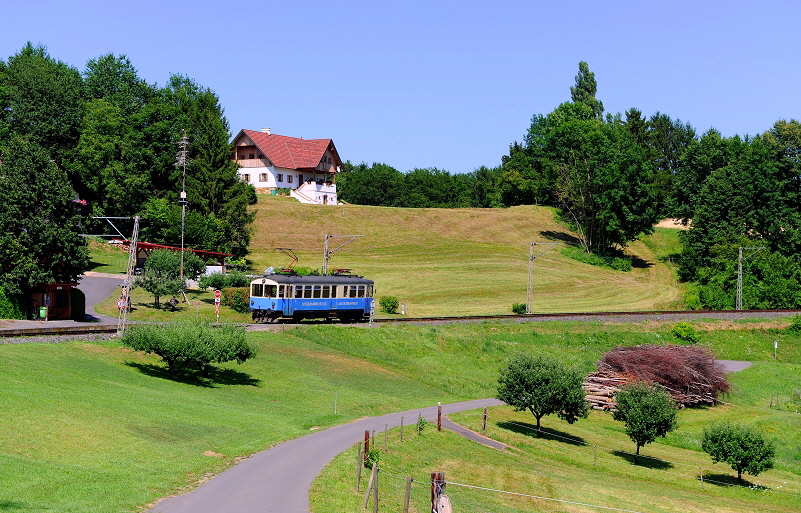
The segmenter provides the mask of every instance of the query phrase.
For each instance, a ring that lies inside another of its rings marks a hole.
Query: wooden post
[[[365,430],[364,439],[364,463],[366,467],[366,465],[370,448],[370,432],[367,430]]]
[[[368,483],[368,488],[366,492],[364,500],[362,509],[366,509],[369,501],[370,494],[372,490],[377,474],[378,468],[377,464],[374,464],[372,470]]]
[[[444,473],[440,472],[433,472],[431,475],[431,497],[432,513],[439,513],[439,497],[443,494],[446,485]]]
[[[387,451],[387,438],[388,424],[385,424],[384,437],[384,446],[383,448],[385,454]]]
[[[400,441],[402,444],[403,440],[403,432],[404,422],[404,418],[402,415],[400,425]]]
[[[441,431],[442,413],[442,408],[440,404],[438,403],[437,423],[437,427],[438,431]]]
[[[361,472],[363,464],[362,457],[362,443],[361,440],[358,444],[356,467],[357,467],[356,490],[357,494],[360,492],[360,488]]]
[[[408,513],[409,511],[410,498],[411,486],[413,479],[410,475],[407,478],[405,495],[404,506],[404,513]]]
[[[486,431],[486,428],[488,413],[487,407],[484,407],[483,412],[483,418],[482,427],[482,431]]]
[[[379,495],[379,489],[378,466],[378,462],[374,463],[374,468],[376,472],[376,477],[374,485],[374,490],[373,513],[378,513]]]

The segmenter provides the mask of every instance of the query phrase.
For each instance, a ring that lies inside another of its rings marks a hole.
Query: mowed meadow
[[[162,497],[189,490],[243,458],[279,442],[362,417],[494,395],[499,366],[518,351],[545,352],[589,372],[603,352],[619,345],[675,343],[668,324],[522,323],[485,322],[444,326],[338,325],[302,326],[247,334],[260,353],[242,365],[221,364],[205,379],[189,372],[169,381],[165,365],[155,356],[134,352],[114,341],[0,344],[0,482],[0,511],[19,513],[45,512],[110,513],[136,511]],[[429,428],[419,440],[407,427],[408,446],[390,438],[390,449],[383,459],[388,474],[413,475],[420,483],[431,471],[442,470],[455,482],[640,511],[665,511],[695,501],[697,511],[797,511],[801,506],[801,407],[792,397],[801,373],[801,339],[778,331],[790,323],[698,323],[700,343],[721,358],[754,360],[754,366],[731,376],[735,388],[722,407],[682,410],[678,431],[643,449],[642,454],[660,459],[653,466],[630,461],[633,445],[610,415],[596,413],[572,426],[548,416],[542,422],[549,433],[576,438],[598,447],[598,466],[594,467],[592,449],[553,438],[537,439],[530,434],[533,416],[503,407],[492,410],[487,434],[517,449],[504,454]],[[724,464],[713,465],[698,445],[703,427],[723,417],[754,425],[779,440],[776,468],[748,481],[758,489],[707,484],[703,490],[693,476],[700,466],[707,477],[730,485],[735,474]],[[351,450],[332,463],[315,486],[315,512],[357,511],[361,500],[354,492],[354,456]],[[467,511],[588,511],[592,510],[474,492],[460,502]],[[479,411],[453,415],[453,419],[479,431]],[[779,340],[779,360],[773,361],[773,340]],[[401,502],[387,503],[387,510],[400,510]]]
[[[365,235],[335,251],[328,268],[347,268],[376,281],[376,296],[397,296],[410,316],[509,314],[513,303],[525,303],[527,293],[529,248],[530,242],[554,242],[577,243],[575,236],[565,225],[555,220],[552,207],[521,206],[504,209],[417,209],[347,205],[334,206],[306,205],[289,198],[259,195],[249,256],[254,272],[261,273],[269,266],[280,268],[289,264],[291,259],[274,248],[292,248],[299,257],[298,267],[323,268],[324,235]],[[635,311],[679,308],[680,288],[667,261],[668,254],[655,254],[654,249],[667,248],[673,253],[677,252],[676,229],[659,229],[656,235],[667,240],[652,244],[636,241],[627,251],[635,258],[632,272],[623,272],[581,263],[562,254],[558,245],[535,258],[533,269],[533,290],[532,311],[540,312]],[[336,248],[348,239],[332,239],[329,247]]]

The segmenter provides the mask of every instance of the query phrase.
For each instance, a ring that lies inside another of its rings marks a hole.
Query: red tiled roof
[[[250,130],[241,130],[243,134],[250,138],[258,148],[275,166],[288,169],[300,169],[317,167],[332,141],[331,139],[314,139],[308,140]]]

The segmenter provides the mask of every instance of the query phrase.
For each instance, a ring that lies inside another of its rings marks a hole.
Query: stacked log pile
[[[583,385],[587,400],[595,410],[614,411],[616,406],[614,396],[621,387],[631,382],[641,381],[663,385],[678,404],[682,406],[716,405],[718,395],[729,391],[730,386],[722,368],[708,351],[696,347],[672,345],[658,346],[642,346],[617,348],[605,354],[602,360],[598,362],[598,371],[589,375]]]
[[[605,371],[590,373],[582,385],[586,395],[586,399],[590,404],[592,409],[604,411],[616,411],[615,395],[620,388],[628,383],[627,377],[615,372]]]

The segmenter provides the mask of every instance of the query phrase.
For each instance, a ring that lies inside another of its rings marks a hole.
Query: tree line
[[[165,85],[150,84],[138,76],[137,70],[126,56],[109,54],[88,61],[83,72],[51,56],[44,46],[29,43],[6,61],[0,60],[0,252],[0,285],[13,294],[23,293],[39,283],[72,281],[88,267],[88,253],[82,233],[108,233],[105,223],[94,216],[143,216],[139,239],[178,246],[181,240],[181,208],[177,201],[184,184],[187,195],[185,241],[187,247],[243,256],[247,251],[253,214],[247,211],[248,204],[255,202],[255,191],[237,179],[237,167],[230,154],[231,133],[217,94],[182,74],[171,75]],[[176,164],[180,141],[186,139],[185,167]]]
[[[530,204],[554,206],[558,216],[576,232],[585,251],[600,255],[615,255],[640,236],[652,232],[654,223],[661,218],[678,218],[691,229],[681,234],[682,251],[678,261],[680,279],[692,284],[685,301],[690,308],[734,309],[740,247],[762,248],[745,263],[742,303],[744,308],[801,308],[801,210],[801,124],[795,120],[780,120],[760,135],[725,137],[713,128],[700,135],[691,124],[657,111],[649,117],[634,107],[622,114],[604,113],[603,103],[596,97],[597,83],[586,62],[581,61],[570,98],[547,115],[535,114],[522,142],[513,141],[498,167],[482,167],[469,174],[453,174],[437,169],[417,169],[405,174],[385,164],[347,164],[338,181],[340,197],[345,201],[362,204],[401,207],[470,207],[491,208]]]

